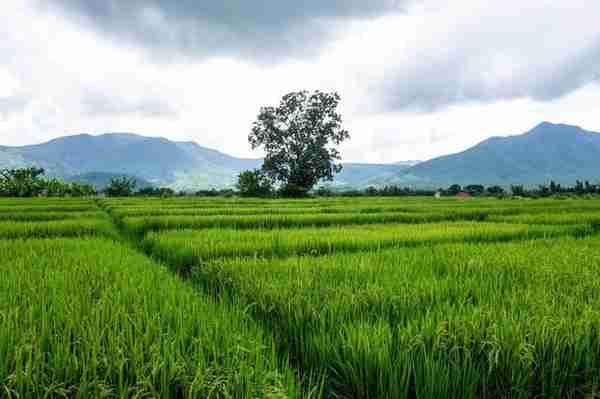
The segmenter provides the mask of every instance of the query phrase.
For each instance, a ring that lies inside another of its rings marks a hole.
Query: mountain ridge
[[[576,179],[597,182],[600,178],[600,134],[573,125],[542,122],[523,134],[490,137],[463,151],[422,162],[404,161],[391,164],[347,163],[332,183],[324,183],[338,189],[363,188],[369,186],[398,185],[419,188],[437,188],[457,184],[463,185],[476,184],[508,186],[514,184],[533,186],[553,181],[563,184],[573,184]],[[18,147],[0,146],[0,168],[9,167],[36,166],[45,168],[49,175],[67,179],[88,174],[121,174],[135,177],[154,185],[189,191],[201,189],[234,187],[237,175],[243,170],[259,168],[262,164],[262,159],[238,158],[217,150],[204,147],[192,141],[172,141],[162,137],[151,137],[130,133],[117,132],[98,135],[82,134],[60,137],[44,143]]]
[[[93,135],[84,133],[56,138],[43,143],[16,147],[0,146],[0,168],[7,167],[35,166],[45,168],[50,176],[71,180],[90,175],[94,176],[94,183],[98,182],[97,175],[120,175],[133,176],[156,186],[165,186],[180,190],[192,190],[233,187],[238,174],[244,170],[260,168],[262,164],[262,159],[238,158],[214,149],[204,147],[193,141],[172,141],[162,137],[150,137],[132,133],[116,132]],[[363,187],[370,183],[377,184],[377,175],[389,176],[400,172],[408,166],[401,165],[346,163],[343,173],[337,175],[333,185],[339,187]]]
[[[404,176],[409,176],[421,186],[432,186],[455,184],[497,184],[506,186],[512,184],[534,185],[545,183],[551,180],[562,183],[572,183],[577,179],[600,179],[600,166],[597,161],[600,157],[600,133],[585,130],[578,126],[543,122],[523,134],[503,137],[491,137],[459,153],[442,156],[418,164],[406,170]]]

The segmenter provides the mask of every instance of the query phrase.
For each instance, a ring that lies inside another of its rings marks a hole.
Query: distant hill
[[[600,180],[600,133],[586,131],[576,126],[543,122],[524,134],[505,137],[492,137],[461,153],[441,157],[420,163],[404,171],[395,178],[397,182],[430,187],[446,186],[455,183],[463,185],[476,183],[506,185],[514,184],[535,185],[553,180],[565,184],[572,184],[577,179],[587,179],[595,182]]]
[[[423,162],[407,161],[390,164],[374,164],[346,163],[343,170],[331,185],[337,188],[364,188],[368,186],[398,185],[425,188],[435,188],[455,184],[509,185],[513,184],[536,185],[552,180],[565,184],[573,184],[576,179],[585,179],[595,182],[600,181],[600,133],[589,132],[575,126],[543,122],[525,134],[505,137],[492,137],[465,151]],[[46,169],[48,174],[70,180],[77,179],[101,186],[112,176],[122,175],[135,176],[140,182],[182,190],[191,190],[232,187],[241,171],[260,167],[263,160],[237,158],[192,142],[180,142],[126,133],[113,133],[96,136],[84,134],[59,138],[42,144],[19,147],[0,147],[0,168],[36,165]]]
[[[151,184],[155,186],[167,186],[180,190],[192,190],[230,187],[234,185],[238,174],[244,170],[258,168],[262,165],[262,160],[238,158],[199,145],[193,142],[176,142],[164,138],[148,137],[127,133],[113,133],[95,136],[87,134],[61,137],[42,144],[17,147],[0,147],[0,168],[29,166],[33,165],[45,168],[49,175],[63,178],[70,181],[85,181],[102,188],[110,178],[123,175],[134,176],[145,184]],[[407,168],[403,165],[347,164],[344,170],[337,178],[335,184],[342,187],[365,187],[396,175]]]
[[[408,169],[410,166],[402,163],[390,164],[377,164],[355,163],[344,163],[342,171],[336,176],[332,185],[341,188],[365,188],[369,186],[379,186],[384,185],[389,181],[393,180],[398,174],[402,173]]]

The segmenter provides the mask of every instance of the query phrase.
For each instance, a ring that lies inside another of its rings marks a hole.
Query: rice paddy
[[[125,199],[0,199],[0,397],[61,397],[370,398],[575,398],[600,396],[600,199],[533,200],[394,198],[338,198],[291,200],[205,198]]]

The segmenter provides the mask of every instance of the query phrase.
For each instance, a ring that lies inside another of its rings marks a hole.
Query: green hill
[[[575,126],[543,122],[525,134],[505,137],[493,137],[461,153],[441,157],[417,164],[395,177],[396,182],[418,186],[439,187],[456,183],[463,185],[477,183],[489,185],[494,184],[507,186],[511,184],[537,185],[552,180],[565,184],[572,184],[577,179],[586,179],[592,181],[600,181],[600,134],[587,131]]]
[[[48,175],[59,177],[72,181],[83,181],[102,187],[110,177],[123,175],[134,176],[144,184],[148,183],[157,186],[168,186],[178,190],[191,190],[232,187],[241,171],[260,167],[263,160],[237,158],[212,149],[203,147],[193,142],[176,142],[162,138],[148,137],[125,133],[114,133],[95,136],[86,134],[62,137],[42,144],[19,147],[0,147],[0,168],[29,166],[33,165],[45,168]],[[405,165],[347,164],[344,170],[337,178],[335,184],[342,187],[365,187],[370,184],[377,184],[377,181],[397,174],[406,169]]]

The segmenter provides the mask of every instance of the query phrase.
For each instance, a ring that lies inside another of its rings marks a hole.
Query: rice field
[[[0,397],[29,398],[45,397],[320,398],[599,398],[600,392],[600,199],[551,199],[529,200],[494,199],[362,198],[271,200],[228,198],[0,199]]]

